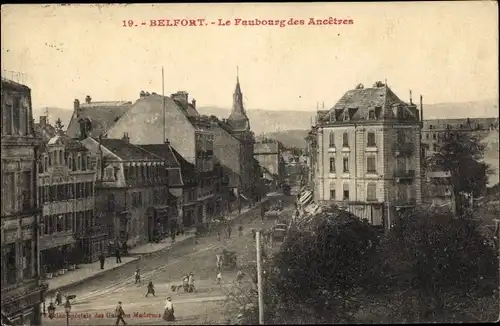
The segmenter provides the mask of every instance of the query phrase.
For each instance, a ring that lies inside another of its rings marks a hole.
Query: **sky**
[[[161,94],[163,66],[165,95],[184,89],[197,101],[197,106],[230,107],[236,80],[237,66],[246,107],[273,110],[291,110],[314,111],[318,102],[330,108],[348,90],[362,82],[368,88],[377,80],[386,82],[401,99],[408,100],[410,88],[415,99],[422,93],[426,103],[463,102],[498,98],[498,14],[496,2],[483,1],[461,2],[354,3],[172,4],[137,5],[1,5],[1,69],[25,73],[24,81],[32,90],[33,108],[48,107],[72,108],[74,99],[90,95],[94,101],[126,100],[135,101],[142,90]],[[150,19],[206,19],[207,26],[150,27]],[[236,20],[304,20],[304,25],[268,26],[236,26]],[[330,19],[352,19],[352,25],[308,25],[310,19]],[[218,26],[219,19],[232,22],[227,26]],[[132,27],[122,27],[129,20],[133,21]]]

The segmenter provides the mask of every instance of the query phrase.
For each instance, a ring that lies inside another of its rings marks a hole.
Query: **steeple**
[[[236,130],[250,130],[250,126],[248,116],[247,118],[246,112],[243,105],[243,96],[240,85],[239,80],[239,69],[237,66],[237,77],[235,90],[233,96],[233,104],[231,113],[228,119],[229,124]]]

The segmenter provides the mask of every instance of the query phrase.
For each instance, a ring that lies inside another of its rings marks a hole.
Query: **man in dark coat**
[[[99,256],[100,265],[101,269],[104,269],[105,257],[104,253],[101,252],[101,254]]]
[[[122,262],[121,259],[121,255],[120,250],[117,246],[115,250],[116,259],[116,263],[120,263]]]
[[[126,325],[126,323],[124,319],[125,314],[123,309],[122,307],[122,303],[123,302],[119,301],[117,306],[115,310],[115,314],[117,319],[115,325],[119,325],[120,320],[124,325]]]

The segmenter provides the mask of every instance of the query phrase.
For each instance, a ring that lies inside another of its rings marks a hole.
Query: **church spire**
[[[231,113],[227,121],[236,129],[241,130],[249,130],[250,128],[249,124],[249,120],[246,114],[243,103],[243,96],[239,80],[239,68],[237,65],[237,77],[235,90],[233,96],[233,104]]]

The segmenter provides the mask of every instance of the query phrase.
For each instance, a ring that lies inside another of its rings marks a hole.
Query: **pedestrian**
[[[218,241],[220,242],[221,240],[221,232],[219,229],[217,233],[218,237]]]
[[[122,303],[123,302],[119,301],[117,306],[115,310],[116,318],[117,318],[116,321],[115,325],[119,325],[120,320],[123,324],[123,325],[127,325],[124,319],[124,315],[125,315],[124,311],[122,307]]]
[[[229,238],[230,240],[231,236],[232,229],[230,224],[228,224],[227,229],[228,238]]]
[[[188,286],[189,288],[188,293],[191,293],[196,292],[194,282],[194,273],[191,272],[189,275],[188,282]]]
[[[126,241],[124,241],[122,245],[123,254],[126,255],[128,254],[128,246]]]
[[[57,291],[56,294],[55,304],[58,305],[60,305],[62,302],[62,295],[60,291]]]
[[[138,267],[135,272],[135,284],[141,284],[140,275],[140,270]]]
[[[221,265],[222,259],[220,254],[217,254],[216,257],[216,267],[218,271],[221,267]]]
[[[153,294],[151,295],[155,296],[155,292],[153,283],[151,282],[153,281],[149,281],[148,287],[147,288],[147,292],[145,296],[147,297],[149,294]]]
[[[241,224],[238,229],[239,231],[239,236],[241,237],[243,234],[243,227]]]
[[[189,275],[185,274],[182,280],[182,284],[184,291],[185,292],[189,292]]]
[[[238,270],[236,277],[237,282],[240,283],[241,283],[242,280],[245,274],[240,270]]]
[[[238,206],[238,215],[241,215],[241,211],[242,207],[240,203]]]
[[[121,259],[121,255],[119,247],[116,247],[115,252],[116,259],[116,263],[120,263],[122,262]]]
[[[171,297],[167,297],[166,304],[165,302],[165,307],[163,316],[163,320],[168,321],[175,321],[174,311],[174,307],[172,302],[171,301]]]
[[[219,269],[217,276],[216,275],[217,280],[217,284],[221,284],[222,276],[222,274],[220,270]]]
[[[104,269],[105,257],[104,253],[102,251],[100,255],[99,254],[100,268],[103,269]]]

